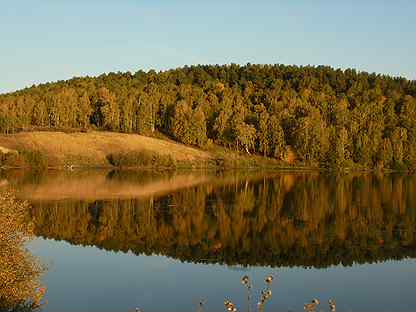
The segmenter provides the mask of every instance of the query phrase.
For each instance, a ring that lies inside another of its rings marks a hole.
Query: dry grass
[[[213,159],[210,153],[180,144],[169,141],[133,134],[126,134],[110,132],[100,132],[94,131],[86,133],[76,132],[72,133],[56,132],[46,132],[23,132],[11,135],[0,135],[0,149],[5,151],[12,150],[35,150],[44,153],[47,157],[50,166],[62,166],[66,165],[87,166],[109,166],[107,156],[111,153],[125,153],[141,151],[147,151],[172,157],[175,161],[182,162],[205,162]]]

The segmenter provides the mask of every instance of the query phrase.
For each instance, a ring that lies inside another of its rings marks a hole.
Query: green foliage
[[[416,82],[403,79],[349,70],[335,70],[329,67],[305,67],[274,65],[227,65],[188,66],[162,72],[112,73],[94,78],[79,78],[31,87],[15,93],[0,95],[0,132],[7,133],[39,127],[54,129],[66,128],[95,129],[152,135],[160,132],[182,143],[201,147],[206,145],[208,141],[236,151],[284,159],[287,151],[292,151],[295,159],[306,165],[341,167],[382,168],[404,167],[409,169],[416,167]]]
[[[191,106],[184,101],[180,101],[176,107],[174,117],[172,123],[173,124],[172,131],[173,136],[179,141],[185,144],[200,146],[204,146],[207,142],[207,137],[206,120],[205,115],[202,109],[200,108],[193,110]]]

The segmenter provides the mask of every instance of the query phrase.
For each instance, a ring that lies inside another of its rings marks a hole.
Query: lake
[[[338,311],[391,311],[410,312],[416,310],[416,234],[416,176],[398,175],[346,174],[336,176],[317,172],[283,172],[239,171],[222,173],[195,171],[173,172],[114,172],[98,171],[50,172],[40,175],[17,171],[4,173],[2,183],[15,187],[19,198],[30,201],[30,217],[34,224],[36,237],[29,249],[49,267],[42,280],[47,288],[47,304],[43,311],[75,312],[94,311],[100,312],[133,311],[137,307],[144,311],[180,312],[197,311],[199,300],[205,299],[204,311],[224,311],[224,300],[228,299],[235,303],[240,311],[246,311],[246,291],[240,280],[243,275],[249,276],[253,285],[253,307],[257,303],[260,290],[265,287],[264,278],[270,274],[274,275],[272,300],[266,304],[266,311],[303,311],[303,304],[317,297],[321,302],[321,309],[328,311],[327,299],[336,299]]]

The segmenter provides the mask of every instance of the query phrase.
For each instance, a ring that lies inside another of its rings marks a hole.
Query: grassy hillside
[[[245,155],[228,151],[218,147],[207,150],[202,150],[171,141],[134,134],[126,134],[110,132],[100,132],[96,131],[67,133],[62,132],[34,131],[5,135],[0,135],[0,152],[1,166],[6,167],[58,168],[87,167],[155,168],[181,168],[247,167],[262,166],[284,166],[285,163],[257,156]]]
[[[209,153],[200,150],[164,140],[157,139],[134,134],[126,134],[106,132],[99,132],[94,131],[86,133],[76,132],[72,133],[54,132],[23,132],[11,135],[4,135],[0,136],[0,149],[6,149],[14,151],[20,151],[20,154],[40,152],[41,157],[47,158],[48,166],[53,167],[71,166],[92,167],[106,167],[110,165],[110,155],[129,155],[134,153],[146,155],[156,155],[170,159],[174,162],[181,163],[198,163],[202,164],[210,161],[212,157]],[[24,166],[23,160],[18,160],[15,164]],[[10,167],[14,164],[9,163]]]

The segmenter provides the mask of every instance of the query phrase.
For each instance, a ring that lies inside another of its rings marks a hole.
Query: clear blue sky
[[[404,76],[416,80],[416,0],[346,0],[295,0],[279,1],[253,0],[241,1],[213,0],[207,1],[117,0],[3,0],[0,9],[0,92],[12,91],[36,83],[66,79],[76,76],[99,74],[112,71],[135,71],[139,69],[167,69],[187,64],[214,63],[268,63],[328,65],[344,68],[351,67],[361,70]]]

